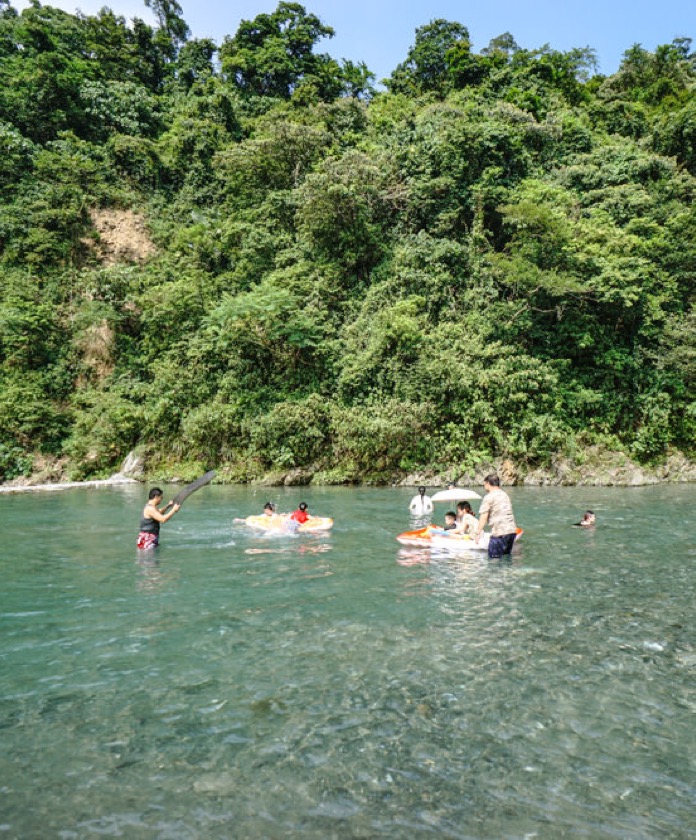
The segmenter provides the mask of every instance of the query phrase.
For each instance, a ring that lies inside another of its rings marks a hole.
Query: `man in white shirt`
[[[433,513],[433,504],[431,498],[426,495],[426,488],[422,486],[418,488],[419,490],[419,495],[412,498],[409,508],[412,516],[417,517],[421,517]]]
[[[488,549],[488,555],[490,559],[498,558],[510,553],[516,536],[517,528],[509,495],[500,489],[500,478],[495,474],[490,474],[484,480],[483,484],[486,494],[480,506],[478,528],[476,540],[478,542],[486,524],[490,524],[491,534]]]

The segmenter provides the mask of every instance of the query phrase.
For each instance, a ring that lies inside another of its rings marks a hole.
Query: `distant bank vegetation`
[[[218,44],[191,37],[177,0],[148,0],[158,25],[126,20],[105,7],[97,16],[73,15],[35,2],[21,13],[0,0],[0,481],[31,472],[37,460],[54,459],[71,479],[107,476],[133,448],[147,455],[151,471],[173,474],[215,465],[229,480],[249,480],[273,470],[312,469],[328,481],[385,480],[423,469],[466,472],[496,457],[537,468],[599,446],[650,465],[677,451],[693,456],[696,424],[694,281],[696,274],[696,58],[686,37],[650,50],[630,46],[615,76],[596,75],[592,50],[522,49],[507,32],[474,54],[465,25],[436,19],[417,30],[412,48],[378,92],[368,67],[315,52],[318,41],[333,31],[299,4],[282,2]]]

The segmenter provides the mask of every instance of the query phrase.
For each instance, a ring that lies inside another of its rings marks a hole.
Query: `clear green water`
[[[142,487],[0,497],[2,599],[0,609],[0,836],[23,838],[433,838],[687,838],[696,832],[696,704],[694,487],[633,489],[516,489],[511,492],[524,537],[511,561],[433,556],[399,547],[393,536],[407,528],[410,490],[372,489],[261,490],[209,487],[192,496],[167,526],[155,561],[138,560],[133,544],[145,493]],[[314,513],[335,516],[335,530],[326,537],[262,538],[232,524],[232,518],[258,512],[269,496],[288,509],[305,497]],[[599,513],[594,534],[569,527],[587,506]]]

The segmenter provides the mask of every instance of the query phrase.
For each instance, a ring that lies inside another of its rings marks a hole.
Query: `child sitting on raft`
[[[447,531],[457,532],[457,528],[456,515],[454,511],[450,511],[445,514],[445,521],[444,530]]]
[[[290,533],[296,533],[299,529],[300,525],[306,523],[310,517],[307,511],[308,506],[305,502],[301,502],[296,510],[291,513],[286,525],[286,531]]]

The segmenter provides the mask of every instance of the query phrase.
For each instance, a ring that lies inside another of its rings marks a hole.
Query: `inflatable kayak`
[[[266,533],[275,533],[279,534],[288,533],[315,533],[329,530],[333,525],[333,519],[328,517],[322,517],[310,516],[306,522],[301,524],[294,530],[289,525],[290,519],[290,515],[276,514],[272,516],[267,516],[262,514],[250,516],[245,519],[245,523],[250,527],[256,530]]]
[[[403,545],[422,546],[459,551],[463,550],[470,551],[487,550],[490,537],[490,533],[484,532],[477,543],[471,535],[451,534],[436,526],[430,525],[425,528],[404,532],[395,538]],[[523,529],[517,528],[517,540],[522,535]]]
[[[429,525],[423,528],[408,531],[404,532],[396,537],[397,541],[403,545],[422,546],[431,546],[431,540],[432,532],[440,530],[437,526]]]

